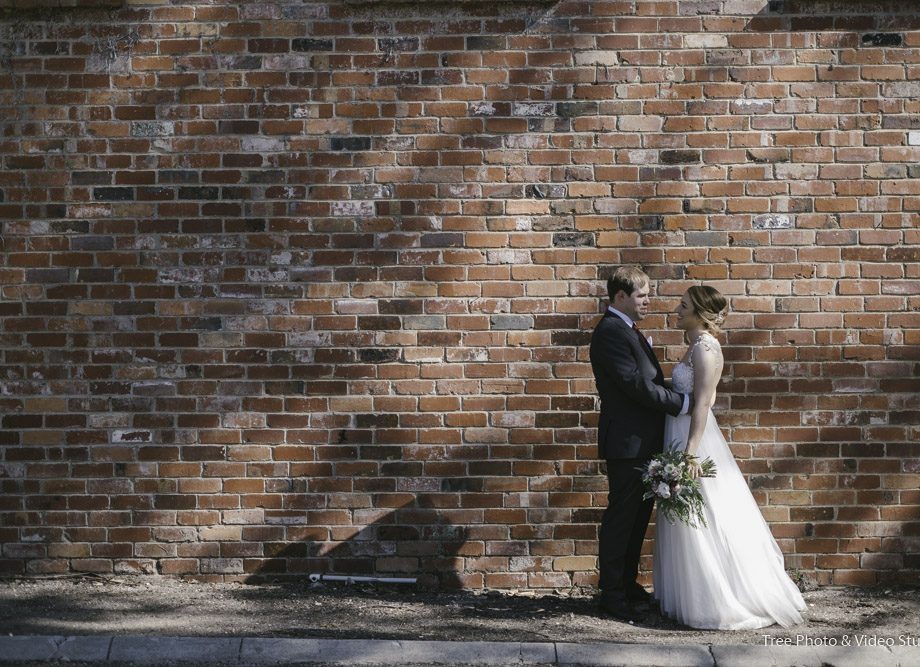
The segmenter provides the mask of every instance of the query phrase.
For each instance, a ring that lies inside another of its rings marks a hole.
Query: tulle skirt
[[[801,611],[807,608],[799,590],[786,573],[782,554],[767,525],[711,412],[697,455],[711,458],[717,466],[716,477],[701,480],[706,526],[689,527],[679,522],[673,524],[661,516],[657,520],[653,570],[654,594],[664,614],[683,624],[694,628],[739,630],[760,628],[775,624],[789,627],[802,622]],[[685,449],[690,423],[690,416],[666,417],[665,449]]]

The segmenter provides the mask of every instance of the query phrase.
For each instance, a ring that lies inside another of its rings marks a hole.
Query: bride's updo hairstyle
[[[714,288],[709,286],[691,286],[686,292],[696,315],[706,330],[713,334],[721,333],[721,327],[727,313],[727,301],[723,295]]]

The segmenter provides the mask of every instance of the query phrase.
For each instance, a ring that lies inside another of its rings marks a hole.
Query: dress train
[[[717,467],[715,477],[701,480],[706,525],[693,528],[679,522],[673,524],[661,516],[657,519],[653,570],[654,594],[664,614],[690,627],[705,629],[748,630],[779,624],[787,628],[802,622],[801,611],[807,607],[799,590],[786,573],[782,554],[750,491],[711,411],[697,455],[701,458],[711,458]],[[691,417],[666,417],[665,449],[682,449],[686,447]]]

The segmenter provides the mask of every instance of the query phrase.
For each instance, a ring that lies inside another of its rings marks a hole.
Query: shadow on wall
[[[752,18],[745,30],[756,32],[843,31],[903,30],[914,30],[920,27],[920,15],[916,12],[920,6],[919,0],[822,0],[765,0],[765,5],[758,15]],[[861,35],[862,46],[900,46],[902,42],[893,43],[882,35]]]
[[[372,510],[380,518],[366,526],[315,527],[307,525],[289,525],[284,528],[284,541],[273,542],[269,539],[263,542],[264,558],[252,560],[252,572],[247,568],[246,583],[260,583],[294,578],[302,580],[313,574],[358,577],[415,578],[419,587],[446,589],[461,589],[465,582],[461,574],[467,530],[462,526],[452,525],[438,509],[407,506],[392,511]]]

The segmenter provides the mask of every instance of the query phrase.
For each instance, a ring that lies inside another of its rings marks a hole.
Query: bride
[[[666,450],[683,449],[702,459],[709,457],[716,465],[716,477],[701,479],[705,524],[694,528],[679,522],[674,525],[662,517],[657,521],[653,567],[654,595],[659,602],[663,614],[693,628],[739,630],[762,628],[776,623],[788,627],[802,622],[801,612],[806,606],[800,592],[785,572],[783,556],[758,508],[711,411],[723,365],[721,348],[715,337],[727,309],[726,299],[711,286],[693,286],[684,294],[677,309],[677,328],[684,330],[689,347],[681,362],[674,368],[672,380],[675,391],[694,393],[695,402],[690,415],[666,418],[664,446]]]

